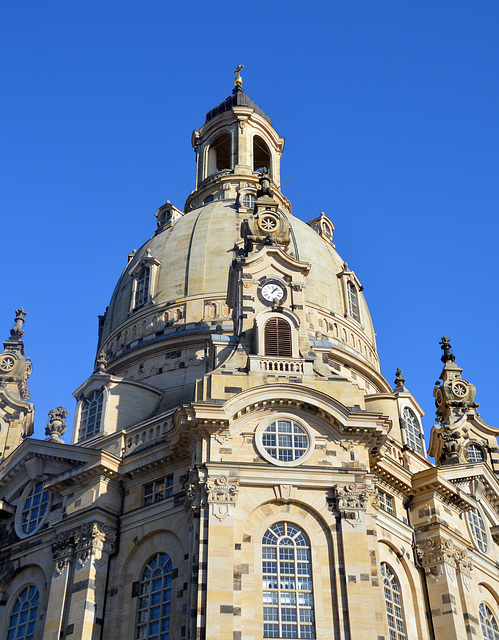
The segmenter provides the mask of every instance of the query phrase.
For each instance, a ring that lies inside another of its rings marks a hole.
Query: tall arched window
[[[266,322],[264,328],[264,350],[266,356],[288,357],[292,357],[292,344],[291,327],[287,321],[278,317],[273,317]]]
[[[424,451],[423,449],[421,428],[418,420],[413,412],[409,407],[404,407],[402,418],[406,433],[406,444],[412,449],[424,456]]]
[[[398,581],[390,566],[385,563],[381,563],[380,568],[383,579],[385,602],[390,640],[405,640],[406,636],[404,616],[402,602],[400,586]]]
[[[7,640],[33,640],[39,599],[39,593],[37,589],[33,584],[25,587],[17,598],[11,613],[7,635]]]
[[[270,175],[272,170],[271,163],[271,157],[269,149],[267,145],[263,139],[259,136],[254,136],[253,141],[253,170],[256,171],[264,167],[268,168]]]
[[[208,152],[208,176],[222,170],[231,168],[231,138],[229,133],[224,132],[217,136],[210,145]]]
[[[166,553],[158,553],[145,564],[138,589],[138,605],[135,640],[169,640],[170,618],[172,583],[172,561]]]
[[[273,525],[265,532],[262,542],[263,606],[264,631],[263,636],[267,638],[315,638],[313,593],[310,543],[305,533],[295,525],[287,522],[281,522]]]
[[[98,433],[100,430],[102,416],[103,398],[103,391],[95,391],[82,401],[79,435],[80,440],[86,439],[91,437]]]
[[[482,635],[484,640],[499,640],[499,627],[494,616],[492,612],[486,604],[483,603],[479,605],[479,614],[480,624],[482,631]]]
[[[352,318],[358,322],[360,322],[359,304],[358,299],[358,294],[357,289],[353,282],[349,281],[347,283],[348,302],[349,310],[349,314]]]

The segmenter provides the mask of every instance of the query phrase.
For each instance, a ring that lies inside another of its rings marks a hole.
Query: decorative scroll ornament
[[[355,526],[360,522],[362,512],[366,511],[368,499],[368,491],[364,486],[360,486],[354,483],[349,483],[345,485],[335,485],[336,506],[341,518],[345,519],[351,526]]]
[[[233,513],[234,506],[236,502],[239,491],[239,482],[237,481],[231,483],[226,475],[221,475],[213,480],[209,478],[206,483],[207,496],[210,507],[211,513],[221,521]]]

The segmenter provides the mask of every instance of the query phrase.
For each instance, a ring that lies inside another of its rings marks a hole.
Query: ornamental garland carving
[[[207,498],[211,513],[221,521],[230,515],[232,515],[239,491],[239,481],[229,482],[228,476],[221,475],[213,479],[208,478],[206,484]]]

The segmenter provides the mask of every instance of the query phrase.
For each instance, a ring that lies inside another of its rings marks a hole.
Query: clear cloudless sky
[[[497,287],[499,182],[499,4],[495,1],[329,1],[205,2],[72,0],[37,2],[3,2],[0,26],[1,101],[0,213],[2,221],[2,292],[0,298],[0,339],[7,339],[17,306],[27,309],[24,345],[34,364],[29,384],[36,408],[35,437],[43,438],[48,411],[59,404],[69,409],[67,441],[71,431],[75,402],[71,393],[92,373],[97,339],[97,316],[104,312],[131,249],[137,248],[155,232],[155,210],[168,199],[181,208],[195,183],[195,156],[190,143],[191,131],[203,125],[205,113],[232,93],[234,66],[243,63],[244,90],[270,115],[277,131],[287,139],[282,162],[283,193],[291,200],[294,214],[307,222],[323,211],[334,221],[336,249],[361,280],[375,325],[383,375],[392,383],[396,367],[402,367],[408,388],[426,412],[424,424],[427,435],[434,421],[433,387],[441,372],[439,339],[448,334],[464,377],[476,385],[483,420],[499,428],[496,369],[499,358],[497,323],[499,304]]]

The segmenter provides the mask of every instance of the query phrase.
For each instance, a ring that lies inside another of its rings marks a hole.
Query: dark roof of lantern
[[[252,108],[261,116],[271,124],[271,118],[252,100],[249,97],[240,86],[236,86],[233,91],[232,94],[216,107],[209,111],[206,115],[206,122],[207,122],[219,114],[230,110],[235,106],[247,106]]]

